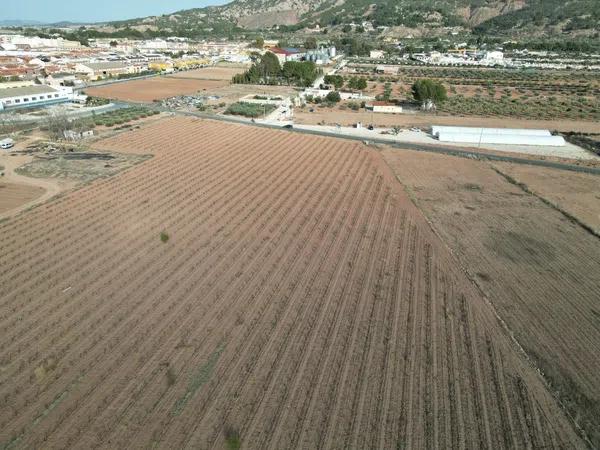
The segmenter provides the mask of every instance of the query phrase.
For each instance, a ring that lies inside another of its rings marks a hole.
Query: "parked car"
[[[8,138],[1,141],[0,142],[0,148],[3,149],[8,149],[14,147],[14,142],[12,139]]]

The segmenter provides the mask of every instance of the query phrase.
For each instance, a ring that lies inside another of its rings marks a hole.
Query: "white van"
[[[8,138],[7,139],[1,140],[0,143],[0,148],[3,149],[8,149],[13,147],[14,146],[14,142],[12,139]]]

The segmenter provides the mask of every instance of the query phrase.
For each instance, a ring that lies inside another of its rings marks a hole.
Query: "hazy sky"
[[[0,0],[0,20],[34,20],[44,22],[70,21],[77,22],[90,22],[126,19],[173,12],[178,10],[217,4],[227,3],[228,0],[87,0]]]

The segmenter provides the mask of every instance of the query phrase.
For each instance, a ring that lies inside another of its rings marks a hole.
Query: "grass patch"
[[[167,233],[163,231],[164,232],[161,232],[159,236],[161,241],[162,242],[164,243],[168,242],[169,238],[170,238],[168,234]]]
[[[201,386],[206,383],[209,379],[225,347],[225,343],[221,343],[217,348],[209,357],[207,361],[202,365],[198,369],[192,376],[185,394],[176,401],[172,410],[172,415],[176,416],[180,415],[190,399],[191,399]]]
[[[241,445],[241,439],[239,431],[233,427],[227,426],[224,431],[226,445],[228,450],[236,450],[240,449]]]
[[[242,116],[252,118],[257,118],[261,116],[266,115],[274,111],[276,107],[274,105],[266,104],[258,104],[242,102],[238,102],[230,105],[225,112],[225,114]]]

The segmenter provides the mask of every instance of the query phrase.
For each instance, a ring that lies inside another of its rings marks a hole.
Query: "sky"
[[[157,15],[174,12],[180,10],[201,7],[213,4],[220,4],[227,3],[227,0],[85,0],[0,0],[0,21],[7,20],[33,20],[48,23],[63,21],[82,22],[95,22],[111,20],[122,20],[153,15]]]

